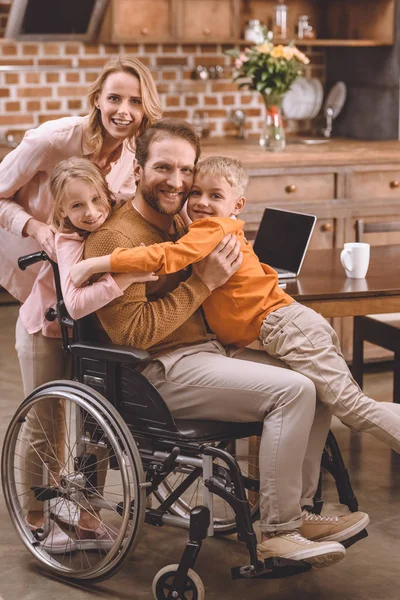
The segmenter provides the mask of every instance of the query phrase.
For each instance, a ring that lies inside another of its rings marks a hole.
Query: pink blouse
[[[51,215],[53,203],[49,188],[49,177],[57,163],[73,156],[87,156],[92,151],[85,146],[83,132],[88,121],[87,117],[67,117],[45,123],[35,129],[27,131],[19,146],[5,157],[0,166],[0,284],[19,300],[24,301],[31,291],[41,265],[34,265],[23,272],[18,269],[17,262],[18,257],[41,250],[36,241],[29,237],[22,237],[22,230],[30,217],[46,223]],[[133,197],[136,188],[133,171],[134,154],[125,140],[119,160],[111,165],[111,169],[106,177],[109,187],[118,200],[127,200]]]
[[[63,297],[67,309],[72,319],[78,319],[98,310],[116,298],[123,295],[123,293],[111,275],[107,274],[91,285],[78,288],[72,283],[69,274],[71,267],[82,259],[84,247],[84,239],[77,233],[66,234],[58,233],[54,236]],[[50,322],[45,319],[45,313],[48,308],[55,308],[56,298],[53,271],[51,264],[46,261],[42,266],[33,286],[32,291],[20,309],[20,318],[27,331],[31,334],[41,331],[45,337],[60,337],[60,328],[56,321]]]

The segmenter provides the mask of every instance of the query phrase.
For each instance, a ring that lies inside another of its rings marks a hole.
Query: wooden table
[[[351,279],[346,277],[340,261],[340,249],[334,249],[309,251],[306,256],[300,276],[296,280],[288,282],[286,292],[300,302],[312,308],[326,317],[351,317],[383,313],[400,312],[400,245],[371,247],[371,256],[369,269],[365,279]]]
[[[298,301],[322,314],[325,318],[334,317],[354,317],[381,313],[400,312],[400,245],[371,247],[371,259],[366,279],[348,279],[340,262],[340,250],[336,249],[308,251],[299,277],[295,280],[288,282],[286,292]],[[260,439],[252,436],[249,440],[249,455],[254,457],[258,456]],[[259,477],[259,473],[255,458],[249,471],[253,477]],[[257,495],[253,492],[249,492],[249,499],[252,503],[257,501]]]

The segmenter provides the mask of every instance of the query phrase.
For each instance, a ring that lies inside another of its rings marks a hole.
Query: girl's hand
[[[27,222],[24,228],[23,233],[25,235],[31,237],[37,241],[41,247],[52,260],[56,262],[55,245],[55,238],[54,233],[50,227],[50,226],[35,219],[31,217]]]
[[[158,276],[153,273],[125,273],[115,274],[113,277],[119,288],[124,292],[128,287],[134,283],[139,283],[143,282],[156,281],[158,280]]]

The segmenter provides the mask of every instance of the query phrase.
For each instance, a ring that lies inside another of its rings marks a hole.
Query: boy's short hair
[[[200,160],[196,167],[196,175],[199,174],[211,176],[217,176],[224,177],[229,184],[229,185],[237,190],[239,196],[243,196],[248,183],[249,178],[241,163],[237,160],[232,158],[221,156],[213,156]]]

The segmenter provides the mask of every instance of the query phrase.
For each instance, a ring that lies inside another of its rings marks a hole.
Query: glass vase
[[[269,151],[283,151],[286,145],[286,139],[282,116],[282,105],[283,95],[272,95],[262,94],[266,110],[264,126],[260,138],[260,145]]]

